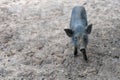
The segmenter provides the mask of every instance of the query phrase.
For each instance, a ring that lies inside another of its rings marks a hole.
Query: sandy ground
[[[120,0],[0,0],[0,80],[120,80]],[[72,8],[76,5],[81,5],[85,7],[87,11],[88,18],[88,22],[93,24],[93,29],[91,35],[88,37],[90,38],[87,53],[89,61],[88,63],[85,62],[81,53],[80,52],[78,57],[74,57],[73,52],[73,46],[71,45],[69,37],[67,37],[63,29],[69,27],[70,17]]]

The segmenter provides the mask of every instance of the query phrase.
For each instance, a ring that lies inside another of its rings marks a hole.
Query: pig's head
[[[82,28],[84,27],[77,27],[79,28],[74,31],[70,29],[64,29],[64,30],[68,36],[72,38],[72,41],[75,47],[77,47],[77,48],[81,50],[79,51],[86,49],[88,42],[88,34],[90,34],[92,29],[92,24],[88,25],[89,26]]]

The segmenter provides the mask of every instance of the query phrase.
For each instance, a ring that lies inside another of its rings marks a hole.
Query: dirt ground
[[[0,0],[0,80],[120,80],[120,0]],[[88,22],[93,24],[93,29],[91,35],[89,35],[89,42],[87,50],[87,53],[89,61],[88,63],[85,62],[81,53],[79,53],[78,57],[74,57],[73,52],[73,47],[70,42],[70,38],[65,35],[64,29],[69,27],[71,12],[72,8],[76,5],[81,5],[85,7],[87,11]]]

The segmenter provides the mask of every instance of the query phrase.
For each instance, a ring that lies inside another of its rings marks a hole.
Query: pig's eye
[[[78,38],[80,41],[80,36]]]
[[[84,40],[86,43],[87,39],[84,35]]]
[[[77,37],[73,38],[76,40],[74,41],[77,41]]]

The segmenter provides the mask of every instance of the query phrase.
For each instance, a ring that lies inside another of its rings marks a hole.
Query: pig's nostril
[[[82,52],[86,51],[85,50],[84,48],[79,50]]]

